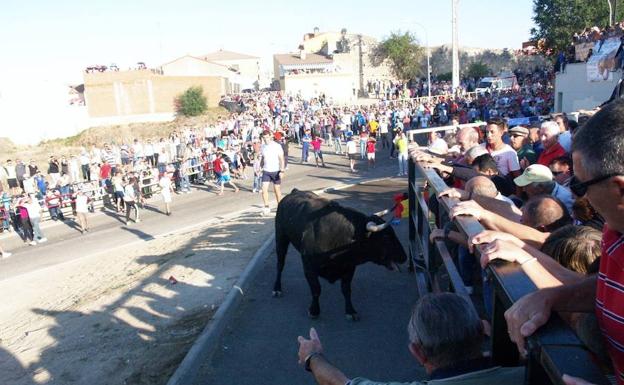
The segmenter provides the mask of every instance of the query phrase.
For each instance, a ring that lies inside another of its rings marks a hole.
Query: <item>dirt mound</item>
[[[0,153],[5,154],[11,153],[15,151],[16,149],[16,145],[9,139],[5,137],[0,137]],[[0,162],[3,162],[7,159],[1,159]]]
[[[136,138],[141,139],[166,137],[174,131],[187,127],[201,127],[216,122],[218,118],[228,116],[229,112],[221,107],[209,109],[207,113],[196,117],[179,117],[170,122],[158,122],[136,123],[121,125],[95,127],[87,129],[74,136],[44,141],[35,146],[23,145],[16,145],[7,138],[0,138],[0,154],[4,155],[0,162],[1,163],[9,159],[19,158],[25,161],[34,160],[40,169],[45,170],[50,155],[67,156],[80,153],[81,147],[89,148],[94,144],[100,146],[106,142],[119,144],[124,142],[128,143]]]

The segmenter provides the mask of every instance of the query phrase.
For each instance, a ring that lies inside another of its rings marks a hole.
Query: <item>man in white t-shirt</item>
[[[521,169],[516,151],[510,146],[504,143],[502,139],[504,125],[504,121],[501,119],[490,119],[486,127],[486,142],[481,146],[485,147],[495,160],[498,169],[501,175],[506,176],[510,174],[514,177],[521,175]]]
[[[358,152],[357,146],[354,135],[350,135],[348,139],[346,146],[347,152],[347,156],[349,159],[350,170],[351,172],[355,172],[355,164],[357,157],[357,150]]]
[[[271,132],[267,130],[262,133],[262,140],[263,144],[261,149],[261,153],[263,165],[262,182],[262,196],[264,205],[262,213],[263,215],[267,215],[270,213],[268,197],[268,188],[270,183],[273,183],[274,191],[278,205],[281,200],[281,179],[285,169],[284,164],[284,153],[281,145],[274,141]]]
[[[76,218],[78,221],[80,226],[80,230],[82,234],[89,231],[88,227],[87,214],[89,211],[89,198],[83,190],[78,190],[75,197],[75,204]]]

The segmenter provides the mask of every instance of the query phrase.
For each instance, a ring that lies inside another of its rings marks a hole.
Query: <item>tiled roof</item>
[[[220,50],[215,52],[199,56],[201,58],[208,61],[231,60],[257,59],[259,59],[258,57],[224,50]]]
[[[322,55],[309,53],[305,55],[305,59],[302,60],[299,55],[299,53],[291,53],[287,54],[275,54],[274,57],[277,62],[281,65],[299,65],[322,64],[330,64],[334,61]]]

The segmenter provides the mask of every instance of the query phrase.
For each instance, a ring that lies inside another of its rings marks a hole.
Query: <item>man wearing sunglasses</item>
[[[624,128],[624,99],[617,99],[600,110],[576,133],[573,140],[572,155],[575,175],[569,186],[572,192],[579,197],[586,197],[597,212],[604,217],[606,223],[603,232],[602,250],[599,273],[574,284],[568,284],[537,291],[518,300],[505,314],[511,339],[518,344],[519,351],[524,352],[525,338],[546,323],[552,311],[583,312],[595,311],[600,328],[607,342],[610,356],[613,362],[618,384],[624,384],[624,313]],[[587,382],[578,379],[572,379],[563,377],[566,384],[583,384]]]

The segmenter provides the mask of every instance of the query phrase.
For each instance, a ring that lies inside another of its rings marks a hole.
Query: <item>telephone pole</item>
[[[459,74],[459,56],[458,51],[459,47],[458,38],[457,11],[459,0],[452,0],[452,84],[453,92],[455,92],[459,86],[460,81]]]

